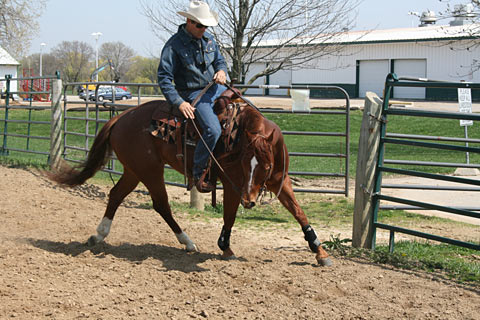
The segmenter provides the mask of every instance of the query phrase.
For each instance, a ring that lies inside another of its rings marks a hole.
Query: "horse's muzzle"
[[[242,198],[241,202],[242,206],[246,209],[251,209],[256,205],[255,201],[244,201]]]

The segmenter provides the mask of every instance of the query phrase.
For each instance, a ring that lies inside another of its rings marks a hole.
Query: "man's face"
[[[203,24],[197,23],[197,22],[190,19],[187,19],[186,29],[194,38],[198,39],[202,38],[203,35],[208,27],[201,25]]]

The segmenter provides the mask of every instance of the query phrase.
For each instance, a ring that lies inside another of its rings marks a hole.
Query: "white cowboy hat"
[[[210,10],[208,4],[202,1],[191,1],[189,6],[188,11],[182,11],[176,12],[180,15],[209,27],[218,26],[218,14],[215,12]]]

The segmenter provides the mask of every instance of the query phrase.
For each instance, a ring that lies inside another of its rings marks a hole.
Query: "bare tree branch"
[[[89,61],[94,57],[94,50],[88,43],[77,41],[64,41],[51,49],[51,54],[55,56],[61,72],[62,78],[67,82],[77,82],[82,80],[89,79],[90,72],[89,67]]]
[[[10,54],[18,59],[23,56],[30,46],[32,38],[36,35],[38,28],[37,18],[41,15],[45,6],[47,0],[38,0],[34,1],[22,0],[0,0],[0,46],[7,50]]]
[[[461,35],[468,40],[459,42],[458,40],[453,40],[448,42],[447,45],[451,47],[452,50],[472,50],[480,46],[480,0],[470,0],[469,4],[451,6],[450,0],[439,0],[439,2],[446,3],[446,9],[438,14],[441,19],[453,18],[458,20],[457,22],[459,25],[454,32],[449,30],[445,29],[446,32],[452,32],[452,36]],[[478,59],[473,59],[471,66],[464,66],[467,72],[463,75],[471,75],[475,72],[480,71],[480,58]]]
[[[101,60],[111,60],[115,68],[115,72],[117,76],[123,79],[125,75],[128,71],[132,64],[132,59],[135,55],[135,51],[121,42],[106,42],[101,45],[99,55]]]
[[[315,67],[313,61],[319,58],[331,55],[338,55],[342,48],[340,44],[334,41],[338,35],[352,28],[355,16],[355,9],[362,0],[214,0],[209,2],[211,9],[219,13],[220,25],[209,30],[222,48],[222,52],[231,63],[230,76],[249,84],[260,77],[272,74],[280,70],[302,68],[306,66]],[[176,31],[177,27],[183,20],[176,12],[184,9],[188,4],[187,0],[180,6],[177,0],[166,0],[159,6],[148,4],[147,0],[141,0],[144,14],[149,18],[152,29],[159,38],[164,41],[170,37]],[[249,79],[244,79],[254,64],[263,63],[266,67]]]

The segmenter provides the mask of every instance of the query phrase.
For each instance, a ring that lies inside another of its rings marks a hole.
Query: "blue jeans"
[[[202,136],[208,147],[212,151],[212,153],[221,134],[221,127],[217,116],[213,110],[215,99],[220,96],[221,93],[226,90],[226,86],[215,84],[200,98],[195,107],[195,116],[203,131]],[[199,178],[204,170],[207,166],[210,155],[203,142],[201,140],[197,143],[194,155],[194,159],[193,174],[194,178]],[[202,90],[195,90],[193,91],[186,91],[179,92],[183,99],[191,103],[198,95]]]

